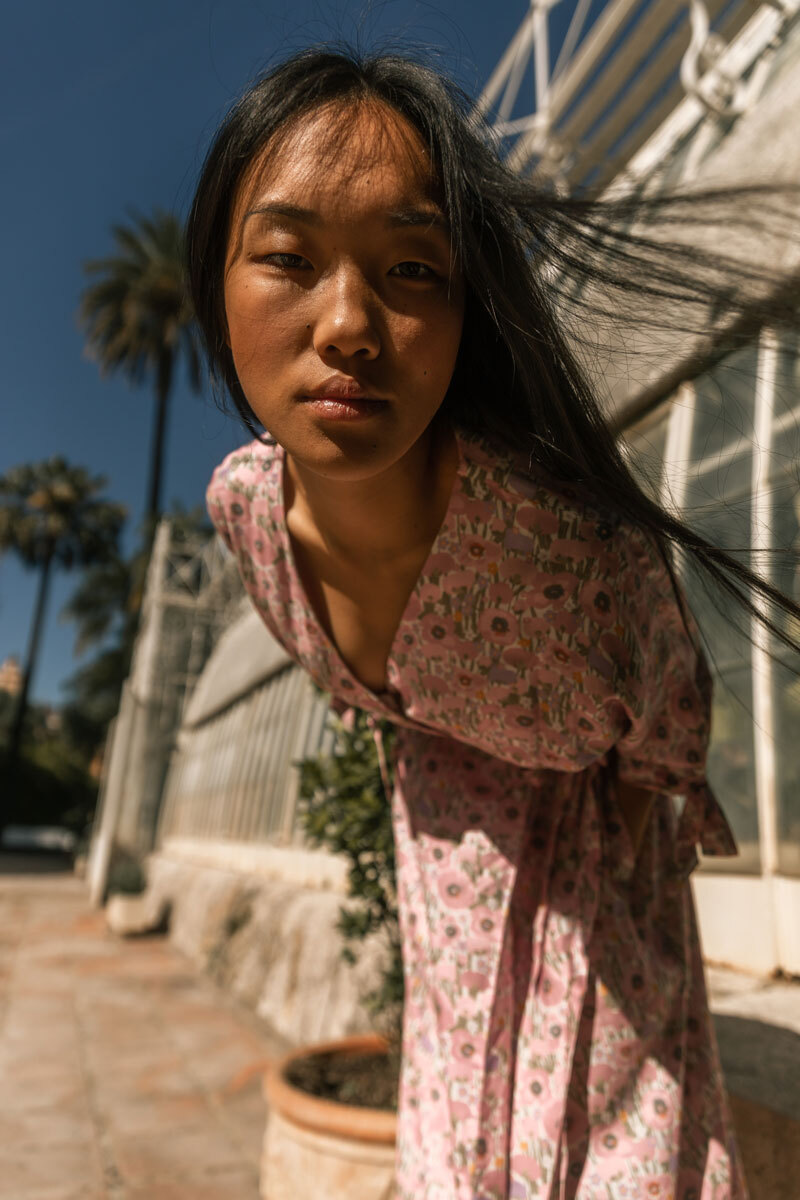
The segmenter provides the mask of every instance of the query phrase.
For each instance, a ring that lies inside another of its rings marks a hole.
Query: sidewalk
[[[800,981],[779,981],[708,965],[706,971],[710,1001],[731,1108],[751,1193],[751,1200],[797,1200],[800,1195]]]
[[[47,873],[54,861],[0,853],[0,1076],[5,1082],[0,1103],[0,1200],[258,1200],[258,1166],[265,1116],[260,1087],[263,1062],[281,1051],[249,1014],[238,1010],[161,937],[118,941],[106,931],[102,914],[89,909],[84,885],[64,870]],[[755,978],[712,966],[706,971],[731,1104],[745,1161],[752,1200],[798,1200],[800,1174],[800,984]],[[296,1200],[317,1200],[309,1180],[309,1195]]]
[[[260,1032],[255,1018],[239,1012],[163,938],[145,938],[121,942],[106,932],[102,915],[88,908],[85,886],[68,873],[28,873],[47,861],[0,853],[0,1076],[4,1081],[0,1103],[0,1194],[1,1200],[258,1200],[259,1153],[266,1118],[260,1088],[263,1062],[281,1049]]]

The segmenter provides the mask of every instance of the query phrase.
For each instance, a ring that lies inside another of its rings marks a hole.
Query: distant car
[[[76,834],[62,827],[9,825],[2,833],[2,845],[4,849],[55,851],[70,853],[74,851],[77,841]]]

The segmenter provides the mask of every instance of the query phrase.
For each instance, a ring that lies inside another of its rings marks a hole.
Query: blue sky
[[[0,294],[0,346],[3,363],[0,474],[19,462],[40,460],[57,453],[107,479],[106,495],[128,506],[125,546],[129,549],[143,508],[152,405],[150,390],[130,387],[121,379],[103,379],[85,354],[75,315],[84,280],[82,263],[111,252],[110,228],[132,209],[147,212],[158,206],[185,214],[205,149],[219,121],[249,80],[288,50],[320,40],[358,39],[369,46],[384,39],[438,48],[444,65],[472,92],[478,92],[499,59],[527,9],[526,0],[453,0],[314,3],[306,0],[140,0],[133,4],[110,0],[20,0],[4,8],[1,72],[0,149],[4,183],[0,196],[3,284]],[[210,399],[193,396],[179,379],[172,408],[165,468],[165,502],[199,503],[214,465],[245,436],[233,420],[222,415]],[[59,572],[54,580],[42,652],[33,688],[34,700],[59,703],[61,682],[75,669],[72,627],[59,620],[59,612],[77,583],[77,575]],[[0,657],[24,654],[36,580],[8,554],[0,560]],[[563,0],[554,14],[554,48],[574,9],[574,0]]]

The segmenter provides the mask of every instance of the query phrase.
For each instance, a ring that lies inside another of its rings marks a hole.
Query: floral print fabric
[[[697,862],[696,842],[709,854],[736,854],[735,841],[705,777],[711,685],[693,621],[651,539],[565,487],[536,477],[521,463],[459,433],[459,469],[446,515],[400,622],[388,660],[386,691],[372,693],[348,669],[315,617],[296,570],[283,514],[283,451],[257,442],[227,457],[208,487],[209,514],[239,563],[247,591],[272,633],[343,709],[355,706],[398,724],[393,805],[406,988],[396,1178],[397,1200],[746,1200],[747,1194],[727,1109],[707,1000],[689,874]],[[615,797],[618,777],[654,791],[654,803],[637,857]]]

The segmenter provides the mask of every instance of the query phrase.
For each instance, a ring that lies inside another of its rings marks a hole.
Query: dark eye
[[[407,279],[431,279],[435,277],[435,273],[430,267],[423,263],[416,261],[405,261],[395,265],[388,274]]]
[[[284,269],[290,270],[310,268],[310,265],[307,260],[297,254],[282,252],[276,252],[262,256],[259,261]]]

